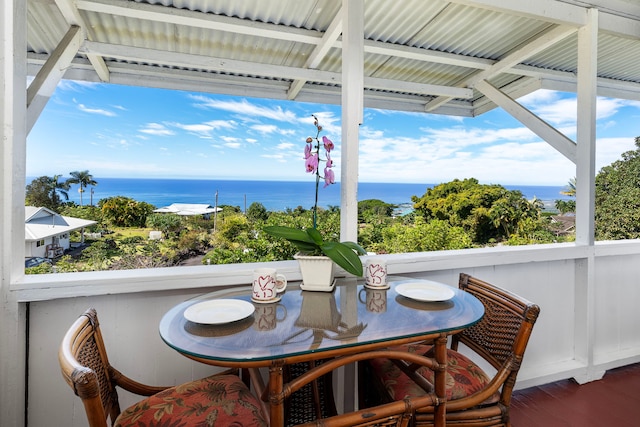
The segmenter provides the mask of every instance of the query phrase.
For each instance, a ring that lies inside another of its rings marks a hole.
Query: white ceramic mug
[[[378,258],[373,258],[368,260],[367,261],[365,267],[365,282],[367,286],[372,287],[386,287],[387,283],[387,265],[385,260]]]
[[[252,298],[255,300],[264,302],[276,299],[278,293],[285,291],[287,284],[287,280],[285,276],[277,273],[276,269],[272,268],[260,268],[253,271],[252,292]]]

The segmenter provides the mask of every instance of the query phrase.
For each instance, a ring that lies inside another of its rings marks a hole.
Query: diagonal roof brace
[[[342,10],[340,10],[334,17],[328,28],[324,33],[321,42],[317,44],[305,63],[303,68],[309,68],[316,69],[339,37],[342,31]],[[291,83],[287,96],[289,100],[295,99],[298,94],[306,82],[307,81],[298,79]]]
[[[532,41],[520,47],[486,69],[475,73],[459,86],[466,86],[473,87],[479,81],[488,79],[496,75],[506,71],[547,48],[576,32],[576,28],[565,26],[557,26],[544,33]],[[451,98],[441,96],[428,103],[425,107],[426,112],[432,111],[451,100]]]
[[[71,26],[56,48],[47,60],[27,89],[27,132],[30,131],[50,98],[79,49],[82,42],[82,35],[80,27],[76,26]]]
[[[506,111],[537,135],[548,143],[563,155],[575,164],[577,160],[577,144],[556,129],[492,85],[485,80],[482,80],[476,83],[476,88],[495,103]]]
[[[75,1],[67,0],[55,0],[56,4],[67,22],[71,25],[79,26],[82,31],[82,35],[83,39],[91,39],[87,31],[87,26],[79,12]],[[96,55],[88,55],[89,60],[101,81],[105,82],[109,82],[110,78],[108,69],[103,58]]]

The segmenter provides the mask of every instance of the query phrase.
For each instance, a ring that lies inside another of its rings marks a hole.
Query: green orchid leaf
[[[320,246],[323,244],[323,240],[322,236],[318,230],[314,228],[310,228],[306,229],[307,233],[315,243],[316,244]]]
[[[346,241],[341,243],[355,251],[360,255],[366,255],[367,251],[362,247],[356,243],[354,242],[348,241]]]
[[[329,242],[322,245],[321,248],[324,254],[330,258],[338,265],[349,273],[359,277],[363,276],[363,270],[362,263],[356,252],[348,246],[342,243],[334,242]]]
[[[311,244],[315,244],[315,242],[309,235],[306,231],[300,229],[288,227],[280,226],[268,226],[263,228],[263,231],[275,237],[283,238],[288,240],[295,244],[296,241],[309,243]]]
[[[309,242],[294,241],[290,241],[291,243],[295,245],[298,250],[303,253],[312,254],[316,253],[319,249],[318,245],[307,243]]]

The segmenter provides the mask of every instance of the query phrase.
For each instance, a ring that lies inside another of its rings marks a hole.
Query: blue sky
[[[88,169],[95,179],[117,177],[132,178],[249,179],[306,181],[309,177],[304,170],[303,150],[306,137],[315,135],[311,114],[316,114],[324,128],[324,134],[335,142],[336,149],[332,156],[338,181],[340,176],[340,108],[336,106],[113,85],[64,81],[58,87],[27,139],[27,176],[56,175],[68,176],[71,171]],[[438,183],[473,177],[486,184],[519,185],[565,185],[576,174],[574,165],[521,124],[499,108],[475,118],[468,118],[366,109],[361,130],[359,179],[363,182]],[[620,158],[621,153],[635,148],[634,138],[639,135],[640,102],[599,98],[597,112],[597,170]],[[576,95],[542,90],[520,99],[521,103],[575,141]]]

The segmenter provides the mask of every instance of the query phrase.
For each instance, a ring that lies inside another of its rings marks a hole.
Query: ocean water
[[[173,203],[203,203],[215,206],[217,197],[217,205],[227,205],[238,206],[244,211],[252,202],[260,202],[269,210],[274,211],[301,206],[307,209],[313,207],[315,194],[315,181],[311,180],[307,182],[271,181],[213,180],[153,179],[105,178],[93,177],[99,184],[93,188],[93,195],[89,186],[83,194],[83,204],[96,204],[101,199],[116,196],[124,196],[139,201],[144,201],[158,207],[168,206]],[[396,205],[411,204],[411,196],[421,196],[434,184],[363,183],[359,183],[358,192],[358,200],[377,199]],[[565,188],[561,186],[519,186],[503,185],[510,190],[519,190],[529,199],[536,197],[551,206],[556,199],[568,199],[559,193]],[[325,207],[340,205],[340,183],[323,188],[321,181],[317,205]],[[80,198],[77,185],[73,185],[69,193],[69,200],[80,204]]]

